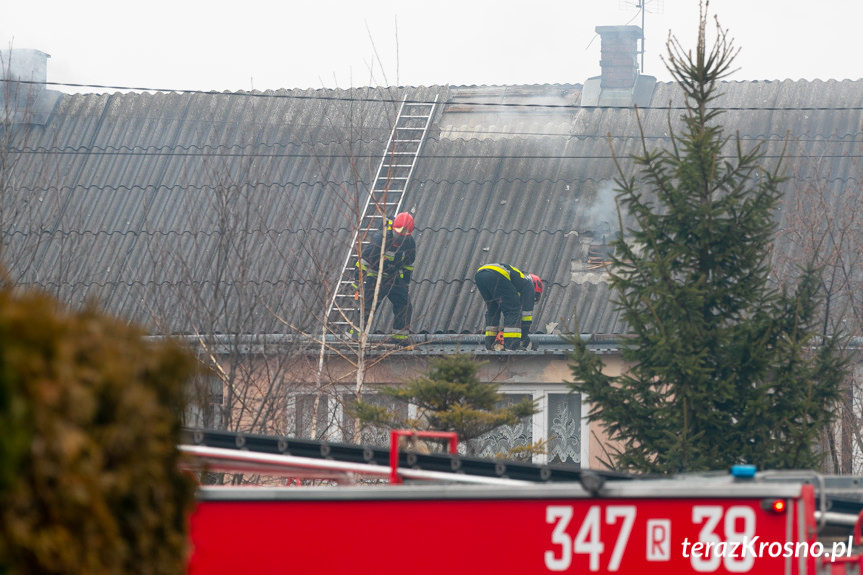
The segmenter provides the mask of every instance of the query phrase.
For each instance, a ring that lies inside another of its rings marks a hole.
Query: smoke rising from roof
[[[618,214],[617,210],[615,185],[613,181],[609,180],[602,180],[597,187],[594,200],[584,214],[584,220],[589,230],[593,232],[595,236],[607,235],[606,241],[611,241],[613,232],[618,230]]]

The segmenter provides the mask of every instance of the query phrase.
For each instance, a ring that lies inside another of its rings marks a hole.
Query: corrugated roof
[[[347,90],[291,90],[257,93],[133,93],[62,95],[47,123],[12,131],[3,209],[4,261],[21,285],[42,287],[77,305],[92,296],[111,312],[173,332],[268,333],[315,329],[326,309],[328,288],[336,282],[352,236],[358,199],[367,191],[386,144],[401,99],[441,102],[402,205],[415,215],[418,258],[412,289],[415,332],[476,334],[483,326],[484,306],[473,285],[473,273],[483,262],[504,261],[541,276],[547,286],[536,316],[540,329],[552,321],[571,327],[575,309],[583,332],[611,334],[624,332],[600,272],[584,269],[589,247],[617,229],[609,201],[616,171],[611,148],[630,172],[629,154],[640,150],[639,124],[650,147],[669,145],[668,117],[679,117],[682,100],[676,84],[658,83],[650,106],[644,109],[580,107],[581,85],[362,88]],[[728,110],[722,117],[727,136],[738,132],[747,143],[764,140],[769,159],[779,156],[788,133],[789,166],[798,181],[825,176],[838,193],[859,182],[863,81],[785,81],[777,82],[728,82],[717,105]],[[376,325],[385,331],[391,318],[388,304]]]

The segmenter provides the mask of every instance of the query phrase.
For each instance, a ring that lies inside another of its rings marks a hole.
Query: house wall
[[[244,375],[234,374],[232,385],[234,389],[233,428],[263,433],[351,442],[355,441],[352,422],[345,408],[356,396],[356,355],[327,355],[318,382],[317,357],[300,353],[287,360],[266,354],[246,359],[238,368]],[[486,362],[479,372],[481,380],[498,384],[500,393],[514,402],[528,396],[537,402],[540,412],[513,428],[500,429],[473,447],[477,455],[492,456],[514,446],[541,441],[546,442],[547,454],[534,456],[533,462],[578,463],[584,467],[603,469],[600,459],[608,450],[607,436],[599,424],[586,421],[589,405],[579,394],[573,393],[567,383],[571,378],[567,357],[562,354],[489,354],[478,352],[476,360]],[[430,359],[440,355],[411,353],[379,354],[368,354],[363,389],[366,398],[375,396],[375,388],[385,385],[396,385],[426,374],[430,368]],[[616,375],[622,372],[624,365],[617,352],[602,353],[605,374]],[[387,443],[387,436],[374,437],[366,434],[361,441]],[[260,419],[258,408],[270,414],[268,422]],[[231,397],[226,383],[219,401]],[[229,373],[228,360],[222,359],[221,366]],[[253,429],[245,424],[253,420],[258,422]],[[269,394],[266,399],[256,395]]]
[[[528,394],[537,402],[541,410],[531,421],[514,430],[504,430],[496,436],[496,443],[502,450],[512,441],[546,441],[552,436],[569,435],[571,441],[564,444],[557,443],[554,453],[571,455],[566,463],[577,463],[590,468],[604,468],[600,461],[608,446],[606,434],[598,423],[588,423],[586,417],[590,406],[577,394],[572,394],[567,382],[572,380],[566,356],[557,354],[539,355],[477,354],[477,359],[487,362],[479,374],[482,380],[498,384],[500,392],[516,401]],[[343,413],[345,398],[353,398],[356,387],[356,371],[351,358],[329,357],[325,365],[326,381],[338,382],[326,388],[326,412],[319,402],[317,430],[326,429],[331,431],[330,440],[346,441]],[[386,357],[370,357],[364,382],[364,392],[373,393],[376,386],[399,384],[427,373],[431,356],[412,354],[393,354]],[[303,400],[293,403],[293,421],[288,424],[288,431],[308,432],[310,422],[302,423],[302,418],[309,417],[310,393]],[[619,375],[625,366],[617,353],[602,354],[605,372],[610,375]],[[571,414],[578,433],[573,435],[566,416],[577,406],[579,413]],[[536,463],[549,462],[547,454],[533,458]],[[484,456],[495,453],[493,445],[486,445]],[[561,458],[552,456],[551,461],[560,462]]]

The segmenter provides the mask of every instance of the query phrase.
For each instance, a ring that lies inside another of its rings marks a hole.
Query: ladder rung
[[[366,219],[362,220],[361,225],[369,225],[367,226],[376,225],[380,225],[376,222],[372,221]],[[380,204],[387,207],[397,206],[400,203],[396,202],[387,202],[385,203]]]

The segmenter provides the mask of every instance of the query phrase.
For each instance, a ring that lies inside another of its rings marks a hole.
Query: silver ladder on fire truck
[[[334,442],[198,429],[184,429],[181,450],[207,464],[212,471],[216,469],[287,475],[293,478],[329,479],[341,484],[354,484],[353,476],[388,478],[391,483],[400,483],[404,480],[425,480],[485,484],[508,484],[538,482],[580,481],[584,475],[595,475],[603,479],[631,479],[630,475],[612,472],[585,471],[576,465],[537,464],[517,461],[504,461],[460,455],[454,450],[455,433],[393,430],[390,448]],[[447,439],[448,453],[425,453],[399,448],[398,437],[438,440]]]
[[[737,466],[728,473],[689,474],[666,478],[634,476],[564,466],[527,464],[463,457],[453,453],[456,439],[449,437],[449,454],[401,452],[399,439],[416,435],[413,431],[393,431],[390,449],[316,441],[202,430],[184,430],[182,450],[205,469],[323,479],[338,486],[308,487],[318,482],[288,482],[282,487],[201,486],[191,521],[193,551],[188,572],[195,575],[244,572],[267,573],[435,574],[519,573],[743,573],[801,575],[859,573],[863,562],[863,478],[829,477],[809,471],[757,472],[750,466]],[[350,476],[390,477],[389,484],[353,485]]]
[[[336,333],[344,333],[350,331],[352,318],[358,317],[360,302],[355,296],[354,281],[358,256],[364,246],[368,244],[374,232],[385,228],[387,218],[399,212],[435,111],[438,97],[431,102],[421,102],[409,101],[406,96],[402,102],[373,182],[364,202],[360,216],[358,229],[354,232],[350,247],[344,261],[340,277],[329,304],[326,316],[329,329]]]

